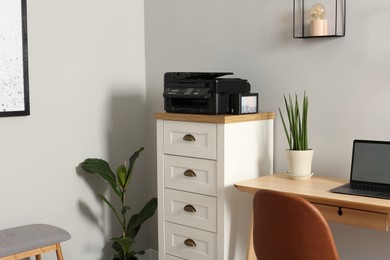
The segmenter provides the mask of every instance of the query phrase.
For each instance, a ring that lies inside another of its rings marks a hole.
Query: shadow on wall
[[[146,139],[147,135],[147,118],[146,97],[138,94],[133,94],[118,92],[111,95],[110,112],[107,119],[107,142],[109,160],[115,168],[127,161],[132,154],[141,147],[147,147]],[[143,151],[140,155],[136,162],[132,178],[127,190],[127,205],[131,207],[128,217],[139,211],[151,197],[148,193],[147,185],[149,176],[146,165],[147,151]],[[148,243],[148,221],[142,225],[139,233],[136,238],[133,246],[135,250],[141,250],[149,248]],[[113,215],[111,215],[111,228],[113,236],[120,236],[120,228],[115,220]],[[114,89],[140,89],[136,86],[115,86]],[[103,258],[106,260],[110,258]]]
[[[101,237],[104,237],[105,240],[107,235],[107,230],[104,226],[105,220],[105,215],[106,210],[100,210],[101,214],[97,217],[96,215],[88,204],[84,200],[79,200],[78,207],[83,216],[90,222],[98,228],[101,233]],[[105,183],[101,181],[101,179],[89,174],[86,174],[80,167],[76,167],[76,171],[79,176],[81,176],[95,194],[107,194],[107,190],[109,189]],[[110,248],[107,242],[103,250],[102,248],[103,254],[101,260],[108,259],[107,256],[110,255]],[[96,195],[96,201],[98,201],[102,208],[106,206],[102,202]],[[97,238],[94,237],[90,239],[92,241]],[[106,197],[112,197],[110,195]]]
[[[107,158],[102,158],[109,162],[114,173],[118,167],[126,161],[128,162],[130,156],[141,147],[146,147],[146,104],[145,97],[138,95],[133,95],[127,92],[118,92],[113,93],[109,101],[109,110],[106,121],[107,137]],[[88,205],[84,201],[79,201],[79,208],[86,219],[96,225],[101,232],[106,242],[101,259],[102,260],[112,259],[114,252],[111,248],[111,237],[119,237],[121,234],[121,229],[115,217],[107,207],[106,204],[101,203],[103,209],[101,216],[96,216]],[[147,192],[147,186],[148,177],[146,173],[145,161],[146,155],[143,151],[137,161],[135,166],[132,180],[128,188],[128,196],[126,204],[131,207],[130,216],[140,209],[150,197]],[[114,206],[119,206],[120,202],[105,182],[96,176],[92,176],[84,173],[82,169],[77,169],[78,174],[82,176],[94,193],[100,193],[105,195],[110,201],[114,200]],[[134,245],[134,249],[147,249],[145,242],[148,240],[144,238],[143,233],[149,233],[141,230],[146,228],[147,222],[142,227]],[[132,86],[116,86],[112,89],[132,89]],[[105,227],[104,223],[110,223],[109,227]],[[110,219],[105,219],[108,213]]]

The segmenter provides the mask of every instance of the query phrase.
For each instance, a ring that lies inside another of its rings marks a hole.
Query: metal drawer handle
[[[184,242],[185,245],[191,247],[196,247],[197,246],[195,242],[191,239],[186,239]]]
[[[192,212],[196,212],[196,211],[195,207],[189,204],[184,207],[184,211],[194,213]]]
[[[185,176],[190,177],[196,177],[196,173],[192,170],[189,169],[185,171],[184,174]]]
[[[190,134],[186,134],[183,138],[184,141],[189,141],[193,142],[196,141],[195,137],[194,136]]]

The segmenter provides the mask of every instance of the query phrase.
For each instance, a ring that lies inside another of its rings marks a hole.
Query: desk
[[[313,176],[310,180],[300,181],[290,180],[286,174],[274,174],[240,182],[233,185],[239,190],[245,192],[254,193],[258,190],[264,189],[290,193],[301,197],[310,202],[319,209],[327,221],[368,228],[378,230],[385,231],[389,231],[390,200],[381,199],[358,196],[339,194],[329,192],[329,190],[343,184],[348,182],[347,180],[329,177]],[[250,237],[250,243],[248,249],[248,254],[247,259],[255,259],[252,244],[252,240]]]

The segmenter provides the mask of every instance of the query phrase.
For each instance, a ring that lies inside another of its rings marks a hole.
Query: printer
[[[164,74],[164,90],[163,94],[164,100],[164,108],[166,112],[175,113],[206,114],[214,115],[221,114],[246,114],[258,112],[258,93],[250,93],[250,85],[246,79],[223,77],[234,73],[228,72],[168,72]]]

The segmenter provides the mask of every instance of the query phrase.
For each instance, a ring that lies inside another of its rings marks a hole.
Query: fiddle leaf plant
[[[289,94],[288,102],[286,96],[284,96],[285,107],[287,113],[288,127],[279,106],[279,111],[285,132],[289,146],[289,150],[308,150],[308,133],[307,128],[308,106],[308,97],[304,91],[304,95],[302,105],[302,112],[300,111],[299,106],[297,94],[296,93],[294,101]]]
[[[126,162],[118,167],[115,174],[108,163],[104,159],[89,158],[80,164],[81,168],[88,173],[98,175],[106,182],[107,182],[119,199],[121,203],[120,207],[115,207],[111,201],[101,194],[97,194],[100,199],[110,208],[118,221],[121,228],[122,233],[120,237],[115,237],[111,239],[113,249],[117,252],[113,260],[133,260],[137,259],[137,255],[142,255],[146,252],[144,250],[138,251],[132,250],[132,246],[139,231],[142,224],[148,219],[154,215],[157,207],[157,198],[150,199],[142,209],[137,213],[128,218],[128,214],[131,209],[126,203],[126,192],[133,175],[133,171],[135,163],[140,154],[145,149],[142,147],[129,158],[129,166]]]

